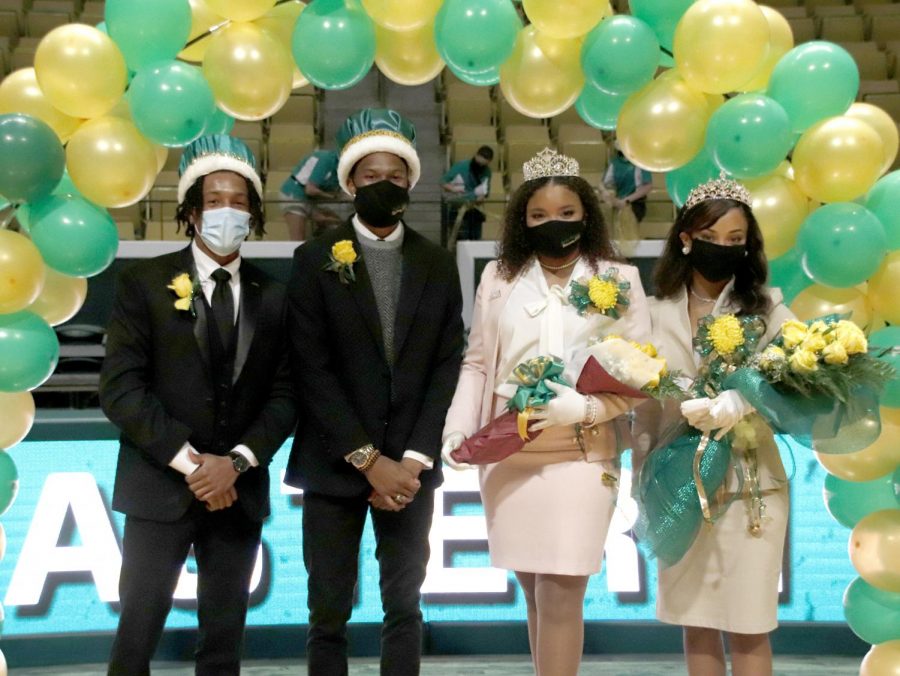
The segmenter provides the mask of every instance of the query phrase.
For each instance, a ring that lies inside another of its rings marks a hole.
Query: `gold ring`
[[[405,501],[405,496],[401,494],[399,494],[394,497],[395,502],[400,503]]]

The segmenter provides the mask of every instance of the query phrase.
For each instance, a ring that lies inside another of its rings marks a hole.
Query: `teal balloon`
[[[499,67],[493,67],[483,71],[476,72],[462,71],[447,63],[447,65],[451,72],[460,80],[468,84],[476,86],[490,86],[498,84],[500,79]]]
[[[189,36],[191,27],[191,8],[188,0],[107,0],[105,6],[105,20],[109,35],[118,45],[130,70],[138,71],[158,61],[174,59],[184,46]]]
[[[88,277],[98,274],[107,268],[115,258],[118,247],[118,232],[115,224],[108,212],[82,198],[53,195],[31,205],[31,238],[48,266],[65,275],[80,277]]]
[[[16,209],[15,218],[21,229],[26,233],[30,233],[31,223],[29,204],[22,204]]]
[[[511,55],[521,23],[515,8],[509,0],[444,0],[435,18],[434,33],[437,50],[443,60],[452,69],[470,73],[476,73],[498,68]]]
[[[156,143],[171,147],[184,146],[202,135],[210,119],[217,110],[213,93],[200,69],[192,65],[173,60],[154,63],[138,72],[128,89],[128,98],[134,122],[143,135]]]
[[[893,474],[893,485],[895,497],[900,504],[900,465],[895,470]]]
[[[292,38],[292,53],[298,68],[313,84],[324,89],[345,89],[359,82],[368,73],[374,62],[375,52],[375,35],[374,24],[357,0],[314,0],[300,15],[295,26]]]
[[[628,99],[628,94],[616,94],[605,91],[587,81],[574,105],[579,116],[589,125],[604,130],[612,130],[616,128],[619,113],[624,103]]]
[[[835,287],[850,287],[864,282],[878,269],[886,250],[886,239],[884,229],[877,217],[863,206],[850,202],[837,202],[821,206],[811,213],[802,224],[797,237],[797,248],[801,251],[803,268],[809,277],[819,284]]]
[[[229,135],[235,125],[235,119],[216,106],[212,115],[207,120],[203,135],[216,134],[220,134]]]
[[[783,107],[771,98],[760,94],[749,93],[739,95],[726,101],[712,115],[707,126],[706,143],[716,164],[729,174],[738,178],[748,178],[764,176],[774,171],[785,158],[794,143],[788,116]]]
[[[895,408],[900,407],[900,326],[890,326],[874,332],[869,337],[869,349],[871,354],[894,367],[896,373],[893,379],[887,383],[880,396],[880,405]]]
[[[690,161],[678,168],[666,173],[665,179],[667,190],[674,204],[680,208],[686,202],[691,190],[697,186],[719,177],[722,170],[715,162],[708,146],[704,146]]]
[[[779,60],[772,73],[766,94],[783,106],[791,121],[791,127],[794,132],[802,132],[822,119],[843,114],[855,100],[859,86],[859,70],[852,56],[839,45],[824,41],[810,41],[794,47]]]
[[[32,116],[18,113],[0,115],[0,194],[12,202],[32,201],[50,193],[60,180],[65,166],[65,156],[63,148],[56,134],[46,123]]]
[[[659,63],[659,43],[653,31],[644,21],[627,15],[616,15],[600,22],[586,37],[581,50],[581,65],[587,80],[603,90],[617,95],[633,92],[652,80]]]
[[[869,585],[861,577],[857,577],[847,587],[843,596],[844,613],[848,624],[853,632],[867,643],[876,644],[900,638],[900,593],[885,591]]]
[[[877,181],[865,197],[863,203],[881,222],[884,228],[886,236],[886,245],[888,250],[895,250],[900,249],[900,170],[888,173]]]
[[[72,196],[83,197],[80,192],[74,184],[66,168],[57,186],[53,190],[51,194],[63,196]]]
[[[18,492],[18,474],[16,466],[11,456],[6,452],[0,452],[0,515],[4,514],[14,502]]]
[[[781,289],[786,304],[790,304],[799,293],[813,284],[813,280],[809,278],[802,266],[801,253],[796,246],[783,255],[769,262],[769,286]]]
[[[55,332],[40,316],[27,311],[15,312],[17,313],[0,314],[0,392],[12,393],[33,390],[48,379],[57,365],[59,354],[59,343]]]
[[[851,529],[864,517],[872,512],[887,509],[897,509],[899,505],[894,493],[892,476],[887,475],[872,481],[858,482],[844,480],[826,473],[823,491],[823,496],[826,508],[831,516],[844,527]]]
[[[628,0],[632,15],[646,23],[654,32],[660,46],[661,55],[660,65],[670,67],[675,64],[672,58],[674,35],[675,29],[679,21],[689,7],[693,4],[694,0]]]

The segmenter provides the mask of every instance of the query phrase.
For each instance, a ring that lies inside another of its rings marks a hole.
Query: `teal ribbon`
[[[562,377],[564,366],[562,362],[548,357],[536,357],[520,364],[513,370],[513,378],[519,385],[514,395],[507,403],[507,409],[521,412],[531,408],[545,405],[557,395],[547,386],[547,382],[552,382],[571,387],[569,383]]]

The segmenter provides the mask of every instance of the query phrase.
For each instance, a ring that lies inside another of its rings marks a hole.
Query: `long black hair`
[[[522,184],[513,194],[506,211],[503,233],[499,244],[498,261],[500,275],[508,281],[516,277],[528,263],[534,254],[526,234],[527,229],[526,214],[528,202],[537,191],[548,185],[560,185],[570,190],[578,196],[583,207],[586,226],[579,243],[581,253],[595,270],[599,261],[604,260],[622,261],[611,242],[596,193],[583,178],[571,176],[557,176],[534,179]]]
[[[748,224],[746,239],[746,256],[734,272],[734,282],[729,300],[739,308],[739,314],[765,314],[771,309],[771,302],[765,288],[768,272],[767,260],[764,253],[762,233],[750,207],[739,201],[728,199],[711,199],[699,202],[688,209],[681,209],[666,240],[663,254],[657,262],[654,272],[654,279],[657,298],[671,298],[682,292],[692,279],[693,270],[688,257],[682,253],[683,242],[679,236],[683,233],[690,235],[710,228],[729,211],[736,208],[742,211]]]
[[[200,176],[186,192],[184,199],[178,206],[176,212],[177,232],[184,226],[187,237],[193,238],[195,234],[195,228],[190,219],[191,215],[200,215],[203,210],[203,183],[205,176]],[[250,221],[250,230],[258,237],[262,237],[265,233],[265,217],[261,199],[251,181],[247,178],[242,176],[246,183],[249,201]]]

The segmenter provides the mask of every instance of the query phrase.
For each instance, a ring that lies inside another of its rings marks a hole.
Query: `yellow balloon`
[[[900,462],[900,409],[880,407],[880,413],[882,429],[878,439],[870,446],[857,452],[846,454],[832,454],[815,452],[815,457],[826,471],[844,480],[861,482],[874,480],[894,471]]]
[[[704,94],[691,87],[681,78],[675,69],[665,72],[629,97],[621,108],[618,119],[617,137],[624,154],[634,163],[650,171],[666,172],[684,165],[700,151],[705,141],[706,127],[711,111]]]
[[[862,578],[871,585],[885,591],[900,592],[900,508],[882,510],[871,513],[862,518],[853,529],[848,546],[851,562]]]
[[[763,66],[769,45],[770,28],[766,17],[753,0],[699,0],[688,8],[676,26],[673,45],[675,63],[685,80],[698,89],[706,92],[725,93],[738,90],[753,77]]]
[[[248,23],[237,23],[213,35],[203,63],[203,72],[215,96],[219,107],[233,117],[243,120],[260,120],[270,116],[282,107],[291,92],[293,75],[293,59],[283,45],[258,26]]]
[[[533,24],[520,29],[510,58],[500,67],[500,88],[505,98],[514,109],[527,116],[538,118],[551,117],[562,112],[574,103],[584,85],[584,77],[580,64],[580,42],[573,40],[559,40],[539,33]]]
[[[876,131],[868,124],[858,119],[845,116],[827,118],[803,132],[795,147],[792,159],[796,183],[811,198],[821,202],[850,201],[866,193],[878,178],[885,157],[881,139]]]
[[[897,156],[900,139],[896,123],[886,111],[870,103],[857,102],[852,104],[845,114],[845,116],[857,119],[866,123],[876,131],[881,139],[885,157],[879,172],[879,176],[889,170]]]
[[[800,319],[804,321],[830,314],[849,314],[849,318],[860,326],[868,326],[872,320],[872,310],[866,295],[866,286],[862,284],[858,287],[836,288],[814,284],[801,291],[790,304],[791,311]]]
[[[293,31],[298,18],[307,5],[299,0],[290,0],[289,2],[275,6],[263,16],[253,22],[281,43],[290,56],[291,52],[291,46]],[[309,81],[301,72],[292,58],[293,72],[292,89],[297,89],[307,85]]]
[[[165,164],[168,158],[169,149],[165,146],[154,144],[153,143],[156,156],[156,168],[157,174],[161,171]]]
[[[262,16],[274,6],[276,0],[206,0],[207,5],[211,11],[223,17],[237,21],[251,21]]]
[[[26,308],[38,297],[45,282],[46,269],[40,253],[35,245],[27,237],[11,230],[0,229],[0,314],[17,312]]]
[[[56,326],[72,318],[81,308],[86,298],[88,286],[86,279],[64,275],[48,267],[46,277],[42,291],[32,304],[27,309],[40,316],[51,326]]]
[[[752,196],[752,210],[758,222],[764,238],[765,251],[770,260],[780,256],[792,248],[801,225],[810,212],[810,201],[793,181],[781,175],[774,174],[761,178],[743,181]]]
[[[900,676],[900,638],[871,646],[861,662],[859,676]]]
[[[39,85],[33,68],[22,68],[11,73],[0,82],[0,114],[16,112],[27,114],[42,120],[50,126],[60,139],[64,144],[82,122],[82,119],[67,115],[53,106],[44,95]]]
[[[10,393],[0,392],[0,410],[4,411],[0,421],[0,449],[8,449],[19,443],[28,433],[32,427],[35,416],[35,406],[33,398],[30,392],[22,392]]]
[[[893,325],[900,324],[900,296],[897,292],[900,287],[900,251],[894,251],[887,254],[880,267],[869,281],[868,290],[868,298],[875,312],[884,320]]]
[[[407,31],[423,27],[427,24],[433,24],[434,19],[442,3],[442,0],[362,0],[363,7],[376,25],[394,31]]]
[[[376,25],[375,29],[376,45],[375,62],[382,73],[391,80],[401,85],[417,85],[432,81],[443,69],[444,63],[437,50],[434,38],[434,24],[430,23],[419,28],[398,32]]]
[[[191,11],[191,27],[187,43],[207,33],[211,28],[227,21],[224,17],[212,11],[205,0],[189,0]],[[210,36],[206,36],[194,44],[184,48],[178,55],[182,59],[198,63],[202,61],[210,41]]]
[[[91,118],[103,115],[113,107],[125,91],[127,80],[125,60],[115,43],[103,32],[93,27],[82,24],[68,24],[56,28],[45,35],[38,45],[34,59],[34,69],[42,91],[50,103],[65,114],[75,117]]]
[[[89,200],[104,207],[119,208],[136,203],[148,193],[157,175],[157,155],[152,143],[142,136],[133,123],[118,117],[101,117],[84,123],[72,137],[66,148],[67,166],[71,179],[80,192]]]
[[[599,2],[595,0],[523,0],[522,5],[529,20],[541,32],[552,37],[562,39],[577,37],[584,35],[594,28],[610,11],[609,3]]]
[[[772,8],[764,5],[758,5],[769,25],[770,35],[765,57],[761,66],[750,81],[741,86],[740,91],[756,91],[765,89],[776,64],[794,45],[794,41],[791,27],[784,15]]]

